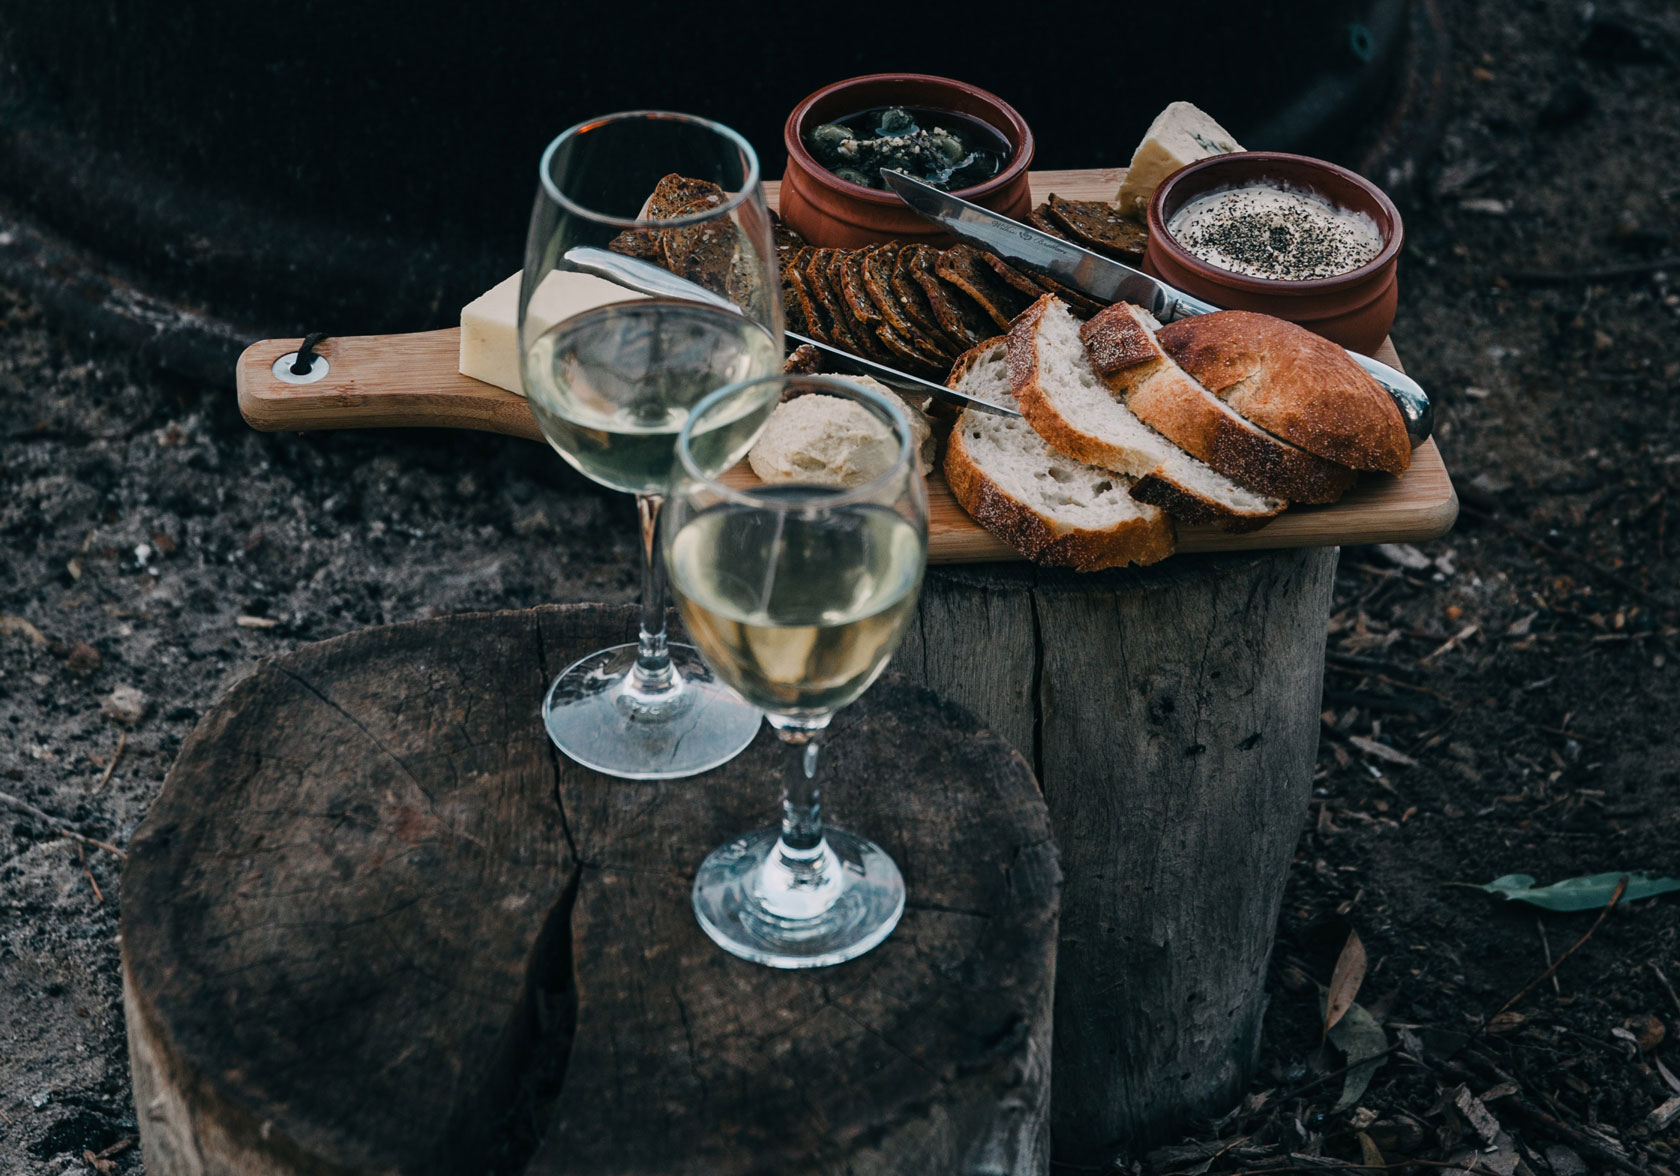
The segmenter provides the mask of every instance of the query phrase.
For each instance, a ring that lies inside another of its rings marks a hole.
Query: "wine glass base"
[[[761,865],[779,842],[780,828],[760,829],[714,850],[700,867],[692,892],[693,906],[702,928],[716,943],[736,956],[771,967],[791,969],[825,967],[858,957],[883,941],[898,924],[906,903],[903,876],[889,855],[872,841],[830,826],[825,831],[826,840],[839,860],[844,887],[835,903],[821,915],[799,921],[781,918],[765,910],[754,892]]]
[[[638,645],[631,643],[604,649],[577,661],[556,678],[543,701],[542,716],[550,739],[561,752],[581,765],[604,774],[631,779],[667,779],[694,775],[726,763],[748,746],[761,728],[762,713],[718,680],[691,646],[673,643],[667,648],[680,685],[666,696],[641,694],[631,689],[630,674],[636,663]]]

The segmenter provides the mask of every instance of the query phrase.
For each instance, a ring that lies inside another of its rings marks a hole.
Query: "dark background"
[[[70,248],[86,250],[147,293],[262,333],[370,333],[448,325],[459,305],[518,267],[541,147],[569,124],[613,110],[651,106],[702,114],[737,128],[760,152],[765,180],[781,177],[783,120],[804,95],[845,76],[899,70],[948,75],[991,89],[1020,110],[1036,133],[1038,168],[1122,165],[1158,107],[1182,97],[1219,112],[1239,139],[1359,162],[1376,112],[1388,105],[1421,4],[1402,0],[1268,0],[1203,5],[1195,24],[1193,49],[1176,6],[1071,2],[1040,15],[971,5],[870,3],[815,11],[794,6],[484,2],[469,4],[181,4],[171,0],[126,0],[50,5],[34,0],[0,0],[0,201]]]

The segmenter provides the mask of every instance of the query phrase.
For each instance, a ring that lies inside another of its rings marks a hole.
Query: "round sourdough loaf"
[[[1155,336],[1161,325],[1139,307],[1121,301],[1105,309],[1082,326],[1081,335],[1095,369],[1138,418],[1223,475],[1255,491],[1295,501],[1318,504],[1335,502],[1353,485],[1357,476],[1354,470],[1324,459],[1261,429],[1199,383],[1167,356]]]
[[[1339,346],[1299,326],[1271,316],[1247,311],[1224,311],[1172,321],[1156,334],[1165,352],[1188,373],[1251,422],[1309,452],[1353,469],[1402,474],[1409,465],[1411,449],[1404,422],[1388,393]]]

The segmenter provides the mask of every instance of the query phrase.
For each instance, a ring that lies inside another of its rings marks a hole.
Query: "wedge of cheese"
[[[1168,175],[1189,163],[1214,155],[1243,151],[1235,139],[1207,114],[1189,102],[1179,101],[1168,105],[1154,120],[1132,158],[1129,169],[1116,197],[1121,213],[1143,218],[1153,192]]]
[[[523,395],[517,321],[521,274],[517,272],[462,308],[458,370],[464,375]],[[587,273],[553,271],[540,284],[531,302],[530,318],[548,326],[592,308],[645,296]]]

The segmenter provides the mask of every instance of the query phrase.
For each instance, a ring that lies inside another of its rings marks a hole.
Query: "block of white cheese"
[[[1179,101],[1170,104],[1156,117],[1133,155],[1128,172],[1116,196],[1121,213],[1143,218],[1154,191],[1168,175],[1189,163],[1214,155],[1236,152],[1244,150],[1229,133],[1207,114],[1189,102]]]
[[[464,307],[461,313],[459,371],[464,375],[523,395],[517,318],[521,273],[515,273]],[[529,316],[543,324],[550,325],[594,307],[640,298],[645,296],[593,275],[555,270],[542,281],[533,297]]]

